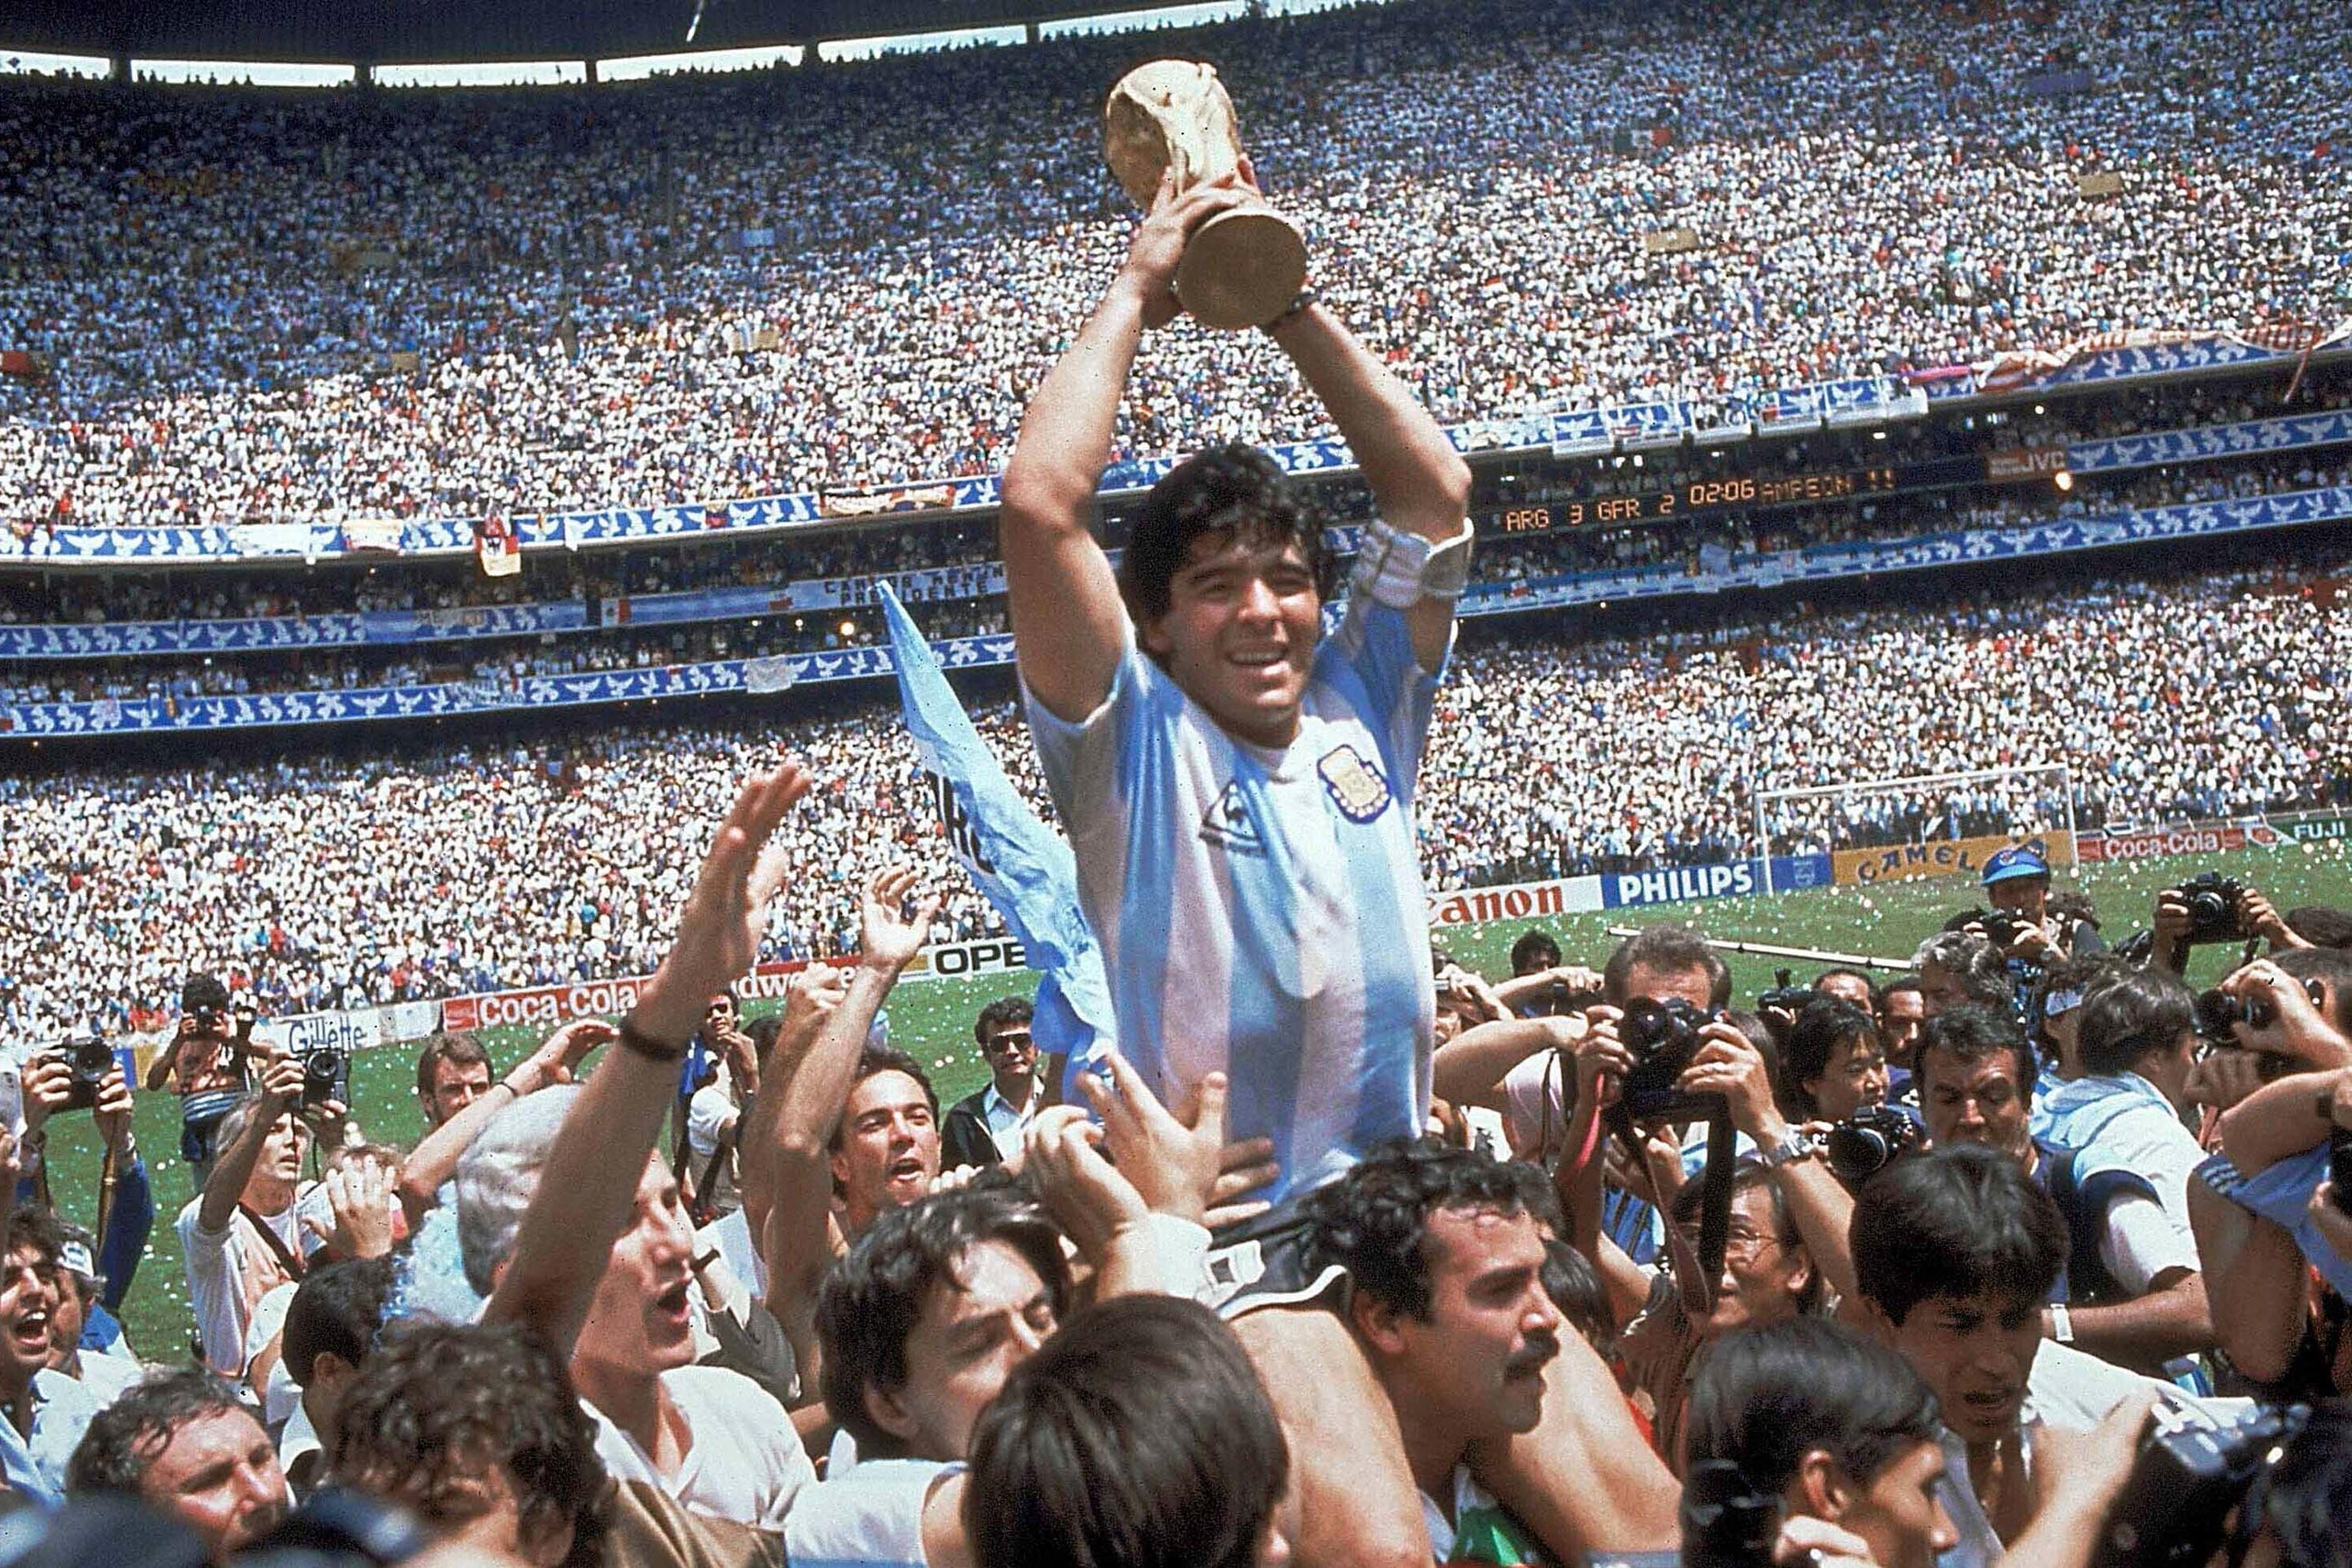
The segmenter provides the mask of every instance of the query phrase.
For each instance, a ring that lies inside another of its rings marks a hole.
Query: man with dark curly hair
[[[328,1441],[334,1480],[404,1508],[449,1541],[502,1552],[538,1568],[584,1568],[599,1561],[613,1515],[612,1488],[596,1450],[595,1428],[572,1390],[563,1362],[534,1332],[522,1327],[419,1325],[396,1332],[345,1387]]]

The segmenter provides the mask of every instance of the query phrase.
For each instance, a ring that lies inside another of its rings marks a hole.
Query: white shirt
[[[242,1373],[247,1330],[255,1303],[244,1295],[247,1248],[263,1246],[235,1211],[220,1233],[205,1232],[199,1224],[200,1195],[184,1205],[175,1223],[191,1295],[191,1306],[204,1340],[207,1360],[214,1371],[233,1377]],[[260,1216],[293,1256],[301,1256],[297,1205],[277,1215]]]
[[[806,1490],[786,1521],[783,1534],[787,1562],[797,1568],[925,1568],[921,1518],[935,1487],[964,1468],[963,1464],[895,1458],[830,1468],[826,1480]]]
[[[1002,1095],[992,1080],[983,1091],[982,1105],[982,1118],[1002,1157],[1009,1162],[1018,1157],[1027,1127],[1034,1121],[1042,1096],[1033,1085],[1025,1108],[1016,1110]]]
[[[583,1398],[582,1405],[595,1422],[597,1452],[616,1480],[643,1482],[666,1493],[691,1513],[771,1531],[782,1531],[786,1514],[802,1488],[814,1483],[814,1468],[787,1416],[776,1401],[750,1379],[719,1367],[686,1366],[661,1373],[660,1382],[679,1411],[687,1428],[684,1458],[676,1475],[662,1476],[639,1444]]]
[[[99,1400],[101,1407],[110,1405],[145,1377],[151,1368],[133,1358],[83,1348],[79,1354],[79,1371],[77,1380]]]
[[[2169,1268],[2200,1268],[2189,1213],[2187,1183],[2206,1155],[2159,1089],[2137,1073],[2083,1079],[2063,1086],[2051,1100],[2051,1142],[2077,1150],[2075,1170],[2078,1180],[2109,1170],[2125,1170],[2145,1178],[2155,1189],[2161,1219],[2146,1213],[2146,1198],[2121,1197],[2108,1206],[2109,1228],[2101,1244],[2102,1259],[2124,1287],[2144,1294],[2149,1281]]]

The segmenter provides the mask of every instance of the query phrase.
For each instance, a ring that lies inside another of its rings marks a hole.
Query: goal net
[[[1807,785],[1759,788],[1754,793],[1757,842],[1769,846],[1765,860],[1767,891],[1770,890],[1771,857],[1827,855],[1832,863],[1832,881],[1853,884],[1978,873],[1987,856],[2011,843],[2038,843],[2053,867],[2074,865],[2074,792],[2068,764],[2045,763]]]

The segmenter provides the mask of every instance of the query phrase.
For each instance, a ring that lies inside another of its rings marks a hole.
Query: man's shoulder
[[[791,1434],[789,1426],[778,1420],[779,1408],[773,1396],[748,1376],[723,1367],[695,1364],[667,1370],[660,1374],[663,1384],[692,1426],[705,1418],[766,1436]]]
[[[950,1104],[948,1112],[949,1116],[966,1115],[984,1120],[986,1098],[991,1086],[983,1084],[981,1088]]]
[[[923,1564],[922,1517],[934,1488],[963,1469],[962,1465],[912,1459],[861,1461],[802,1491],[785,1522],[785,1541],[789,1559],[794,1563],[836,1561],[880,1565]]]

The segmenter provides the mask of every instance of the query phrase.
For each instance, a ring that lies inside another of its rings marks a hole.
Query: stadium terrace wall
[[[695,623],[860,607],[875,603],[876,584],[887,581],[903,602],[910,604],[992,595],[1004,589],[1001,563],[990,563],[793,582],[773,586],[730,586],[615,597],[597,619],[577,600],[435,610],[243,619],[0,626],[0,658],[58,659],[257,651],[302,647],[386,647],[460,639],[591,631],[613,626]],[[2352,444],[2352,411],[2336,411],[2087,441],[2063,447],[2012,449],[1990,455],[1994,481],[2066,471],[2081,476]],[[1360,531],[1350,528],[1330,530],[1334,550],[1352,554]]]
[[[509,685],[475,682],[262,694],[0,705],[0,737],[28,738],[375,721],[776,691],[799,684],[879,679],[896,672],[888,649],[878,646],[815,653],[520,679]],[[1493,616],[1606,601],[1668,598],[2077,552],[2163,541],[2213,537],[2352,519],[2352,486],[2107,514],[2018,528],[1950,531],[1902,541],[1830,544],[1736,560],[1722,569],[1690,571],[1666,565],[1475,587],[1460,602],[1464,616]],[[937,644],[942,665],[954,670],[1010,665],[1013,639],[1001,634]]]
[[[1724,397],[1710,403],[1684,401],[1470,421],[1445,431],[1454,448],[1465,454],[1548,448],[1563,457],[1787,436],[1923,416],[1931,403],[2197,374],[2294,362],[2298,354],[2218,333],[2177,342],[2113,347],[2079,344],[2021,368],[1997,362],[1979,367],[1957,365]],[[52,566],[410,556],[456,556],[477,550],[479,519],[371,520],[180,527],[37,529],[17,540],[17,557]],[[588,548],[695,537],[709,530],[771,531],[803,528],[898,511],[994,509],[1002,492],[997,476],[986,475],[839,493],[806,493],[659,507],[516,515],[508,520],[522,552]],[[1270,448],[1286,470],[1302,476],[1351,470],[1354,458],[1336,437]],[[1100,482],[1105,495],[1146,489],[1181,459],[1170,456],[1114,464]],[[2332,355],[2352,350],[2352,321],[2309,352]]]

